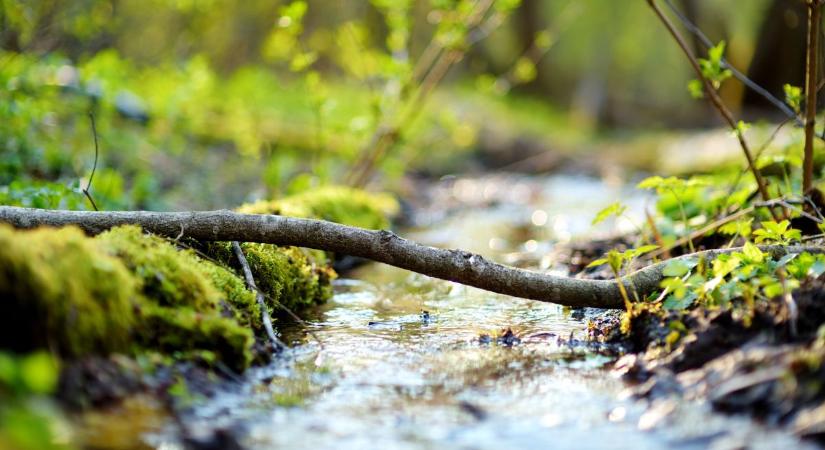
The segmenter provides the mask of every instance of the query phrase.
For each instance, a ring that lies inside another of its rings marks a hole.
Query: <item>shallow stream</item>
[[[571,449],[594,448],[624,449],[695,448],[807,448],[791,436],[744,418],[712,413],[706,404],[660,400],[652,405],[626,397],[624,383],[611,374],[609,360],[563,343],[570,337],[584,338],[587,319],[555,305],[515,299],[371,264],[336,282],[336,296],[303,325],[281,331],[293,347],[271,365],[250,371],[244,380],[210,399],[196,402],[187,421],[193,430],[230,429],[244,447],[259,449]],[[425,209],[419,220],[423,227],[400,233],[421,243],[469,249],[504,262],[563,273],[565,269],[546,257],[556,243],[633,226],[631,221],[640,219],[647,198],[632,189],[590,178],[571,176],[541,178],[501,176],[446,180],[428,198],[442,207]],[[618,199],[628,205],[630,220],[593,229],[590,222],[598,210]],[[180,448],[172,432],[159,431],[145,435],[146,442],[156,448]],[[517,345],[507,346],[490,337],[509,327],[522,339]]]

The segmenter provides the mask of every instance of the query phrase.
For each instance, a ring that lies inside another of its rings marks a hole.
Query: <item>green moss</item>
[[[372,193],[347,187],[337,186],[326,186],[284,198],[270,201],[262,201],[241,206],[238,211],[243,213],[256,214],[276,214],[296,217],[315,218],[348,225],[371,229],[383,229],[389,226],[388,218],[397,214],[399,210],[399,205],[393,197],[387,194]]]
[[[270,314],[278,310],[278,303],[296,312],[324,302],[331,297],[332,291],[330,282],[337,274],[325,264],[319,264],[311,257],[298,248],[255,243],[243,243],[241,245],[258,287],[265,295]],[[213,243],[208,246],[208,254],[240,271],[240,267],[229,243]]]
[[[130,330],[135,320],[133,311],[137,284],[121,262],[102,251],[96,242],[88,238],[78,228],[49,229],[45,228],[32,231],[17,231],[6,225],[0,225],[0,347],[19,352],[42,348],[54,349],[64,356],[76,356],[91,353],[106,353],[122,350],[128,346]]]
[[[196,255],[190,251],[180,251],[166,241],[156,236],[144,234],[139,226],[121,226],[103,233],[95,238],[106,250],[123,261],[126,265],[140,280],[143,293],[146,297],[163,306],[188,306],[200,311],[217,310],[220,298],[220,294],[203,271]]]
[[[252,292],[246,289],[243,281],[230,271],[195,255],[191,250],[179,250],[173,245],[158,237],[144,234],[138,226],[123,226],[108,231],[95,238],[108,252],[121,258],[138,279],[144,299],[138,307],[139,317],[135,333],[139,351],[152,350],[183,355],[206,351],[214,352],[223,362],[237,370],[244,370],[252,359],[253,329],[260,328],[260,312]],[[226,316],[222,315],[228,309]]]
[[[220,361],[235,370],[242,371],[247,368],[252,360],[251,348],[254,342],[251,330],[239,324],[236,320],[213,313],[202,313],[187,307],[179,307],[173,308],[148,304],[141,309],[141,330],[138,343],[146,348],[155,349],[165,353],[188,352],[195,354],[200,350],[207,350],[214,353]]]
[[[256,330],[262,330],[262,325],[261,312],[254,293],[247,288],[245,282],[231,270],[206,260],[199,259],[198,262],[201,268],[211,281],[212,285],[218,289],[235,319],[240,323]]]

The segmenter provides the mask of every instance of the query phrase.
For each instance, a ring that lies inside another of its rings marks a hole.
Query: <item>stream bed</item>
[[[745,418],[714,413],[707,404],[659,398],[653,404],[628,397],[625,384],[610,372],[610,359],[567,344],[570,338],[584,339],[590,311],[570,311],[558,306],[497,295],[371,263],[336,281],[334,298],[303,323],[280,330],[291,348],[269,366],[250,370],[242,381],[231,383],[211,398],[196,400],[183,418],[194,433],[226,430],[245,449],[571,449],[594,448],[625,449],[693,448],[738,449],[818,448],[788,434]],[[418,226],[400,234],[426,244],[464,248],[506,263],[564,273],[564,268],[547,257],[556,243],[617,231],[641,219],[648,198],[634,189],[583,176],[528,177],[491,174],[487,177],[444,180],[427,198],[434,207],[420,206]],[[600,209],[618,199],[628,206],[629,219],[594,229],[589,223]],[[182,448],[172,423],[142,436],[148,446],[160,449]],[[519,339],[495,340],[508,327]]]

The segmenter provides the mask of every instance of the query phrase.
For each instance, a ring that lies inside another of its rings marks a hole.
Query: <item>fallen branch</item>
[[[286,349],[286,345],[278,339],[274,331],[268,309],[264,300],[264,295],[258,288],[255,282],[251,269],[240,245],[237,241],[232,241],[231,245],[237,259],[242,267],[244,277],[249,289],[255,293],[257,302],[261,311],[262,321],[266,332],[269,338],[276,350]]]
[[[241,214],[226,210],[198,212],[156,212],[134,211],[110,212],[49,210],[0,206],[0,220],[19,228],[76,225],[89,234],[97,234],[113,227],[129,224],[141,225],[146,231],[165,236],[183,235],[201,241],[242,241],[306,247],[366,258],[433,277],[451,281],[502,294],[574,307],[625,308],[616,280],[588,280],[557,276],[506,266],[486,260],[482,256],[461,250],[435,248],[414,243],[385,230],[369,230],[317,220],[270,215]],[[646,267],[621,278],[625,288],[643,297],[658,290],[667,261]],[[824,253],[825,248],[817,246],[776,246],[760,247],[775,256],[801,252]],[[708,259],[741,249],[734,248],[702,251],[679,258],[704,257]]]

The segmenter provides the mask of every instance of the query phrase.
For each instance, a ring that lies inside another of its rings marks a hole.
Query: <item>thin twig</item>
[[[90,191],[98,162],[99,155],[99,151],[98,136],[97,134],[95,120],[93,112],[89,111],[89,115],[94,142],[95,154],[93,166],[87,185],[87,186],[81,190],[90,202],[94,210],[97,211],[99,210],[95,202],[90,193]]]
[[[770,200],[770,195],[767,189],[767,184],[759,171],[756,167],[752,154],[743,134],[732,114],[724,103],[716,90],[707,77],[705,77],[696,58],[691,51],[683,37],[675,28],[673,24],[659,7],[654,0],[647,0],[647,2],[652,9],[682,50],[698,78],[703,83],[704,89],[713,105],[731,129],[735,134],[737,138],[748,163],[748,166],[753,174],[759,189],[760,194],[765,201]],[[779,218],[775,211],[769,209],[772,215],[777,221]]]
[[[364,186],[369,181],[380,161],[392,148],[401,136],[402,127],[413,122],[423,109],[423,104],[435,87],[440,82],[451,66],[461,59],[465,51],[445,48],[438,42],[432,42],[425,50],[420,62],[414,67],[410,83],[418,83],[417,89],[409,86],[401,91],[408,91],[412,92],[411,96],[406,98],[400,106],[400,112],[394,120],[387,120],[378,127],[367,146],[363,148],[357,160],[346,176],[346,184],[353,186]],[[474,7],[466,19],[465,26],[471,31],[477,27],[494,4],[494,0],[477,0]]]
[[[258,287],[257,287],[248,262],[238,241],[232,241],[231,244],[235,254],[242,268],[249,289],[256,293],[256,298],[260,308],[264,327],[270,340],[277,349],[282,350],[288,347],[276,336],[272,325],[267,306],[264,300],[264,296]]]
[[[732,65],[723,57],[720,61],[723,67],[731,71],[732,75],[749,88],[768,101],[775,106],[787,116],[789,120],[794,120],[800,127],[804,125],[803,121],[799,117],[787,104],[774,96],[765,89],[750,79]],[[713,47],[713,43],[701,30],[698,26],[693,23],[682,13],[673,4],[671,0],[664,0],[665,3],[686,29],[692,34],[697,37],[702,44],[707,49]]]

